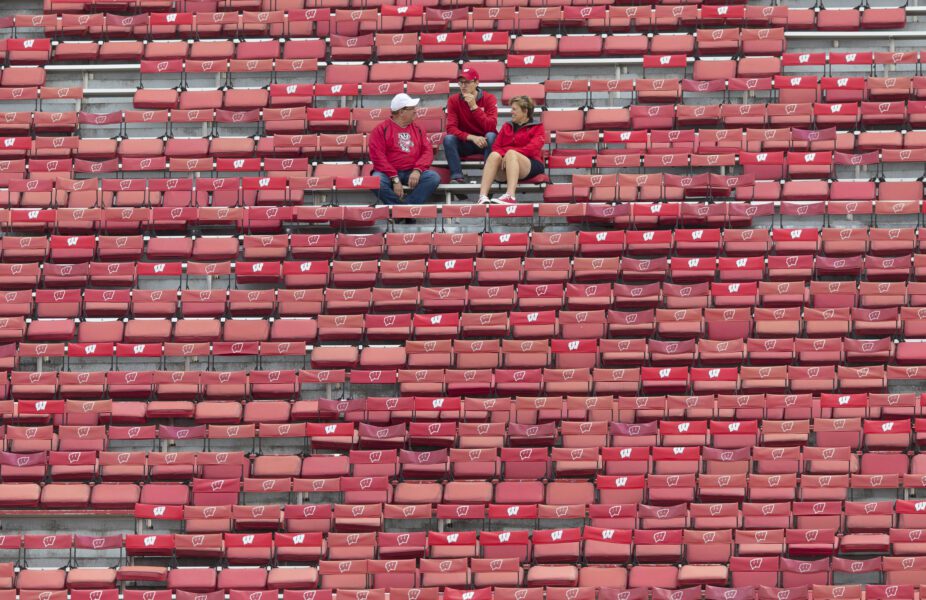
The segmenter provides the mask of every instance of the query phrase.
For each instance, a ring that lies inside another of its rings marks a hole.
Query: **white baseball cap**
[[[393,112],[409,107],[416,107],[419,103],[421,99],[413,98],[404,92],[399,94],[395,95],[391,101],[390,107]]]

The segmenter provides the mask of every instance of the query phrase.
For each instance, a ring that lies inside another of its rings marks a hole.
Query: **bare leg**
[[[502,156],[496,152],[492,152],[486,160],[483,171],[480,189],[480,196],[488,196],[492,184],[495,179],[500,167],[502,163]]]
[[[515,151],[508,151],[504,157],[506,177],[506,191],[509,196],[515,196],[517,185],[519,180],[526,177],[530,172],[530,160],[525,156]]]

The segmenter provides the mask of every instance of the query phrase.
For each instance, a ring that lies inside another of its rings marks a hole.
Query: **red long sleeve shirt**
[[[529,122],[516,128],[511,122],[506,122],[500,130],[493,146],[492,150],[503,156],[510,150],[517,151],[525,156],[543,162],[543,148],[546,142],[545,129],[541,123]]]
[[[390,177],[396,176],[398,171],[418,169],[422,172],[430,168],[433,160],[433,150],[425,132],[414,122],[405,127],[400,127],[391,118],[387,118],[373,129],[368,138],[369,155],[372,161],[374,170],[385,174]]]
[[[477,108],[473,111],[464,100],[462,94],[456,94],[449,97],[447,107],[447,118],[446,133],[455,136],[462,141],[466,141],[467,135],[485,136],[486,133],[497,132],[497,101],[494,95],[479,90],[476,100]]]

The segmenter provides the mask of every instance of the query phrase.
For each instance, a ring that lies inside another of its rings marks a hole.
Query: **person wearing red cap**
[[[467,68],[462,70],[458,79],[461,93],[452,95],[448,98],[446,134],[443,141],[444,152],[451,174],[451,182],[460,184],[464,181],[460,156],[483,153],[484,158],[488,158],[497,134],[497,101],[495,97],[479,88],[479,73],[473,69]]]

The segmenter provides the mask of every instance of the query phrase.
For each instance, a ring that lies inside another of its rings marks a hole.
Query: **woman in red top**
[[[512,116],[511,121],[503,125],[493,145],[491,153],[485,163],[480,190],[479,203],[515,204],[516,200],[515,195],[518,181],[535,177],[544,172],[543,155],[543,148],[546,142],[546,135],[543,125],[533,121],[534,102],[527,96],[517,96],[510,101]],[[503,181],[507,183],[506,193],[493,201],[488,195],[494,181]]]

